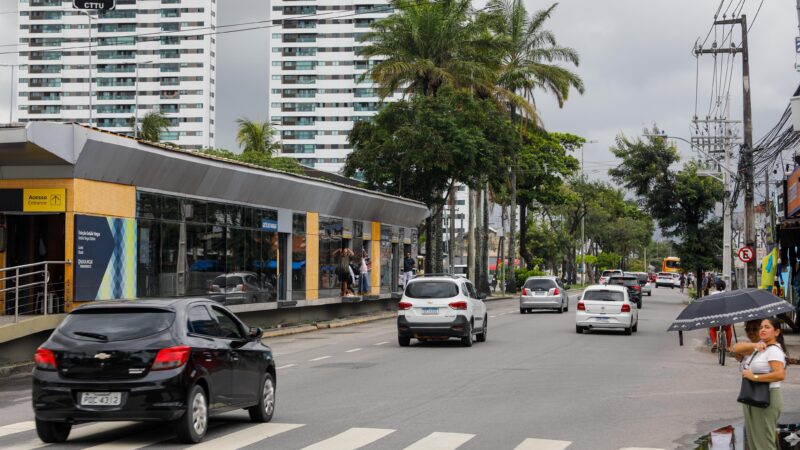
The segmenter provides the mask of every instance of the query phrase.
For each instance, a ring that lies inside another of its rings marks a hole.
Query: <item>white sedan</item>
[[[586,288],[577,304],[576,319],[576,332],[581,335],[585,330],[602,329],[612,329],[623,330],[627,336],[638,330],[638,310],[629,297],[628,289],[624,286],[616,285],[594,285]]]
[[[680,287],[680,274],[674,273],[662,272],[658,273],[655,285],[656,288],[661,287],[666,287],[675,288]]]

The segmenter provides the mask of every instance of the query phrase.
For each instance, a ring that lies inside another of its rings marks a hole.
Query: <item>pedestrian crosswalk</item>
[[[68,443],[70,447],[95,450],[135,450],[153,446],[176,446],[175,436],[164,427],[155,427],[152,431],[132,422],[104,422],[73,427]],[[255,445],[270,447],[270,441],[278,437],[290,437],[281,442],[281,448],[298,448],[302,445],[293,446],[289,443],[293,437],[306,444],[305,424],[281,423],[263,423],[259,424],[247,424],[231,432],[213,432],[202,443],[191,446],[191,450],[236,450]],[[318,441],[305,446],[300,450],[354,450],[377,444],[397,431],[396,429],[353,427],[331,435],[322,437]],[[422,436],[415,437],[403,436],[409,441],[396,446],[405,450],[456,450],[478,437],[474,434],[438,431]],[[35,437],[35,423],[30,421],[0,426],[0,448],[12,450],[51,448]],[[540,438],[525,438],[515,447],[508,447],[514,450],[569,450],[573,443],[569,441]],[[642,447],[627,447],[619,450],[662,450]]]

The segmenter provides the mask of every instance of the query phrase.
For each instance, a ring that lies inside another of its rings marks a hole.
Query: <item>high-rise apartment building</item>
[[[73,9],[72,0],[19,0],[19,64],[16,77],[15,120],[21,122],[40,120],[78,122],[121,133],[132,133],[131,122],[135,115],[140,119],[150,111],[161,111],[172,121],[169,131],[161,136],[162,141],[175,143],[190,150],[214,146],[215,36],[210,34],[216,26],[216,0],[116,0],[116,10],[101,12],[84,12]]]
[[[374,62],[358,57],[358,49],[366,45],[359,42],[358,37],[368,31],[371,23],[392,13],[392,8],[383,0],[275,0],[272,4],[273,23],[270,53],[270,119],[279,131],[282,144],[281,156],[294,157],[302,164],[333,172],[340,171],[351,149],[347,141],[347,135],[356,121],[367,119],[378,111],[380,100],[371,82],[359,83],[358,79]]]

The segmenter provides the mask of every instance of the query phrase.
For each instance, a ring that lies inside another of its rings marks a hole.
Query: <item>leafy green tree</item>
[[[598,254],[596,258],[596,265],[597,269],[601,271],[603,270],[616,269],[620,267],[622,256],[612,252],[603,252]]]
[[[684,268],[699,271],[719,266],[722,244],[720,237],[718,220],[713,217],[713,211],[716,203],[723,199],[723,183],[709,177],[700,177],[697,172],[697,165],[693,162],[685,163],[680,171],[673,168],[680,160],[676,147],[664,138],[653,134],[643,139],[639,138],[632,140],[621,134],[617,137],[616,144],[612,151],[621,161],[620,165],[609,171],[610,175],[636,195],[640,204],[656,219],[664,235],[678,238],[677,252]]]
[[[445,194],[454,183],[461,182],[471,186],[477,186],[488,174],[502,172],[502,168],[507,166],[510,152],[518,151],[519,144],[510,121],[497,110],[493,102],[477,99],[467,92],[444,89],[436,96],[418,96],[388,104],[369,122],[358,122],[348,137],[354,151],[347,157],[344,172],[346,176],[360,175],[369,188],[418,200],[428,205],[432,212],[426,223],[426,236],[436,236],[432,227],[435,222],[441,223],[440,217],[445,200]],[[435,256],[430,239],[425,239],[426,254]],[[432,270],[442,270],[440,265]]]
[[[243,149],[243,154],[249,154],[251,153],[271,156],[280,149],[280,144],[274,138],[276,131],[274,127],[267,121],[253,121],[247,118],[237,118],[238,129],[236,139],[237,144]]]
[[[139,138],[146,141],[155,142],[160,142],[160,137],[162,133],[168,132],[172,121],[159,111],[150,111],[139,121],[140,123],[137,133]],[[132,125],[136,128],[136,123]]]

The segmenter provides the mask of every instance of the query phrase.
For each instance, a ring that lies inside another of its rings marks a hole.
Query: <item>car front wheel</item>
[[[175,430],[180,442],[189,444],[198,443],[204,439],[208,426],[208,404],[205,391],[200,385],[194,385],[188,394],[187,409],[183,417],[177,420]]]
[[[483,322],[483,327],[480,333],[478,334],[477,334],[476,338],[478,342],[485,342],[487,338],[488,328],[488,318],[489,317],[485,316]]]
[[[270,421],[274,413],[276,393],[274,380],[272,375],[270,373],[266,373],[264,377],[258,403],[248,409],[249,416],[253,422],[258,422],[262,423]]]
[[[68,440],[72,425],[64,422],[56,422],[44,421],[37,418],[35,422],[37,434],[41,441],[45,443],[62,443]]]

